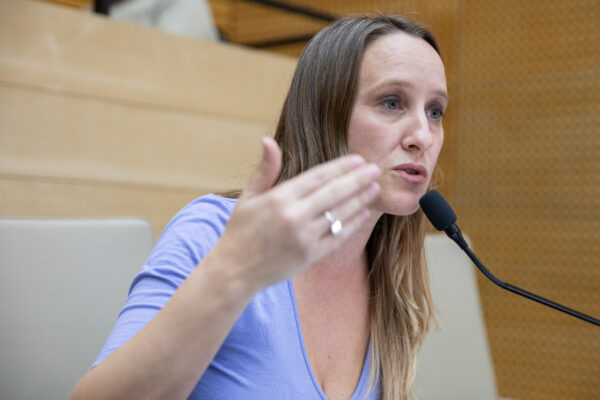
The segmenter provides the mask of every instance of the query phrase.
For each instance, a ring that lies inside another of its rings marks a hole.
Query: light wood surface
[[[88,216],[109,215],[141,216],[151,220],[158,234],[177,209],[201,194],[243,187],[260,156],[260,137],[271,134],[295,65],[295,59],[226,45],[179,37],[71,9],[38,2],[10,0],[0,3],[0,185],[3,189],[0,212],[4,215]]]
[[[29,1],[8,0],[0,2],[0,78],[4,81],[44,88],[48,90],[77,93],[193,112],[199,112],[272,123],[277,116],[295,64],[292,58],[248,49],[233,45],[226,45],[162,33],[154,29],[109,19],[74,9]]]

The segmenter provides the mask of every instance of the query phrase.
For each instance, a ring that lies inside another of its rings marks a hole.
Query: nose
[[[427,150],[432,145],[433,141],[432,133],[430,129],[429,122],[427,116],[424,111],[418,112],[414,111],[410,116],[410,120],[402,140],[402,145],[406,151],[416,151],[421,152]]]

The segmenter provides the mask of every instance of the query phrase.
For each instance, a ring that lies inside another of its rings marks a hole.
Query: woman
[[[274,139],[263,139],[263,161],[238,200],[213,195],[205,196],[184,207],[165,229],[147,263],[132,284],[129,299],[95,366],[79,383],[71,398],[121,398],[326,399],[407,399],[414,376],[416,353],[432,321],[432,304],[423,256],[424,222],[417,201],[428,189],[443,139],[442,117],[447,104],[445,72],[433,37],[419,25],[394,17],[381,16],[372,18],[348,18],[337,21],[314,37],[301,56]]]

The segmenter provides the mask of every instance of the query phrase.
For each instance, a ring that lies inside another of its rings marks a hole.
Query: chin
[[[388,194],[382,193],[375,205],[377,209],[384,213],[399,216],[408,216],[417,212],[420,209],[419,200],[421,196],[413,192],[402,192],[400,193]]]

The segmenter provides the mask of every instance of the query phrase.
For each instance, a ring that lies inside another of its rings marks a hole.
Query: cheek
[[[369,162],[376,162],[382,157],[381,150],[384,144],[384,140],[386,136],[382,127],[376,124],[363,119],[362,120],[352,119],[348,132],[348,148],[351,153],[360,154]]]
[[[444,141],[444,133],[442,132],[440,136],[434,145],[434,153],[432,157],[433,161],[434,161],[434,165],[436,164],[442,149]]]

